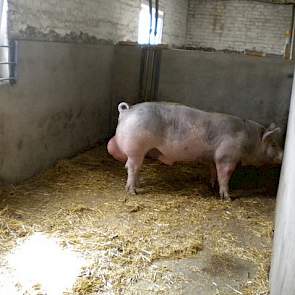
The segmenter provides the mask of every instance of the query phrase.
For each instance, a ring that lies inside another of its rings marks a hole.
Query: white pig
[[[229,181],[238,164],[259,166],[282,163],[283,151],[276,139],[275,133],[280,132],[280,128],[276,127],[273,123],[267,128],[256,122],[249,120],[244,120],[238,117],[226,114],[206,112],[179,104],[160,102],[147,102],[130,106],[124,102],[118,105],[119,115],[118,124],[115,135],[108,143],[108,152],[116,159],[125,163],[128,171],[128,177],[126,187],[127,192],[135,194],[138,181],[138,175],[145,156],[149,153],[165,164],[171,165],[176,162],[191,161],[207,162],[211,168],[211,184],[213,187],[218,179],[220,197],[229,199]]]

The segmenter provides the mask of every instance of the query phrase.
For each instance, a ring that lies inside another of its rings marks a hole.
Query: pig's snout
[[[283,160],[283,151],[281,152],[279,152],[275,158],[274,156],[273,163],[273,164],[277,165],[281,165]]]

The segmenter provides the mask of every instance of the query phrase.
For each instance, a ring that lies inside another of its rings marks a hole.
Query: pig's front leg
[[[136,157],[128,157],[128,159],[125,166],[127,169],[128,175],[126,187],[126,192],[130,193],[131,194],[136,194],[136,186],[138,185],[139,179],[138,174],[139,176],[139,171],[141,167],[143,161],[143,157],[138,156]]]
[[[236,167],[236,163],[222,162],[218,162],[217,164],[216,162],[217,174],[219,186],[219,193],[220,197],[226,199],[226,200],[230,200],[229,189],[229,182],[234,171]]]

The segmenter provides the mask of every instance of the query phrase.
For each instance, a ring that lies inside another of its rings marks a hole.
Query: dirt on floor
[[[54,167],[19,185],[2,186],[0,198],[0,294],[82,294],[185,294],[208,295],[225,294],[268,295],[268,274],[271,254],[275,200],[279,171],[275,169],[260,170],[254,169],[241,169],[235,175],[231,184],[233,201],[229,202],[220,199],[208,186],[208,172],[206,167],[195,165],[177,165],[168,167],[156,161],[146,160],[141,173],[141,187],[138,195],[130,196],[125,193],[126,171],[123,164],[112,159],[106,152],[105,146],[99,146],[72,159],[59,161]]]

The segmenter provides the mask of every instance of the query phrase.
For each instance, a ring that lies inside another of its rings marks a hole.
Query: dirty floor
[[[124,191],[126,172],[123,165],[107,155],[104,146],[99,146],[72,159],[60,161],[52,168],[18,186],[2,186],[0,200],[0,295],[34,294],[54,295],[63,294],[186,294],[209,295],[223,294],[268,295],[268,275],[271,252],[276,189],[279,171],[272,169],[266,170],[248,169],[238,170],[231,183],[233,202],[221,201],[208,185],[208,172],[205,167],[194,165],[177,165],[168,167],[156,161],[146,160],[141,173],[141,187],[137,196],[127,196]]]

